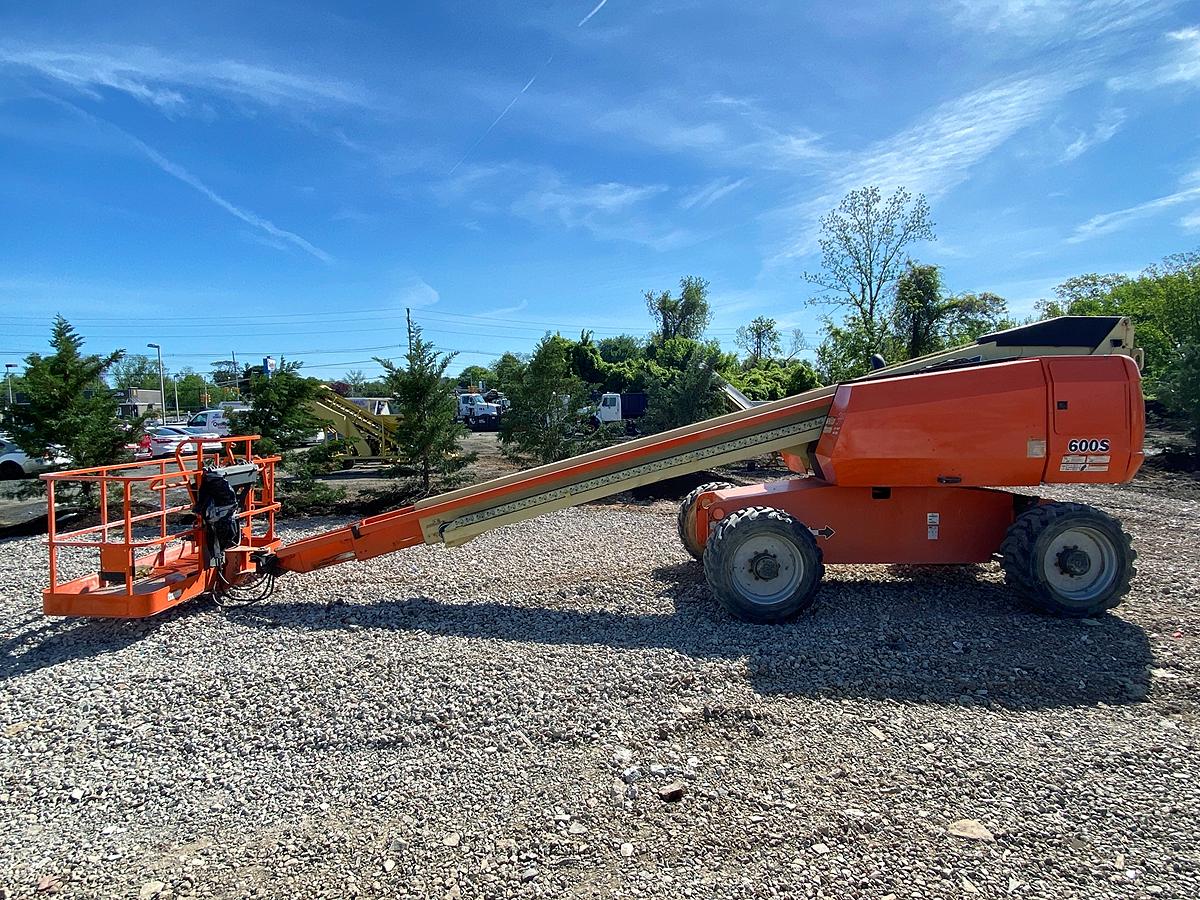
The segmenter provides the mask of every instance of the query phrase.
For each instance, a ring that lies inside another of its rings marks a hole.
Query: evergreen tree
[[[250,397],[251,409],[234,413],[231,419],[234,433],[260,435],[259,452],[274,453],[294,448],[321,429],[321,424],[310,411],[310,404],[322,389],[320,382],[299,375],[300,363],[284,363],[269,377],[259,369],[246,368],[245,381]]]
[[[394,398],[400,422],[397,441],[402,461],[413,469],[424,493],[430,494],[435,478],[444,485],[461,479],[462,469],[474,460],[474,455],[461,453],[458,442],[467,430],[456,421],[457,405],[452,382],[446,378],[446,372],[456,353],[438,355],[432,342],[423,339],[420,327],[410,321],[408,328],[409,349],[402,367],[390,360],[376,359],[384,369],[388,395]]]
[[[81,352],[84,341],[61,315],[54,320],[50,344],[54,352],[45,356],[35,353],[27,357],[23,386],[29,403],[13,407],[10,426],[11,438],[29,456],[63,455],[77,468],[114,464],[128,459],[125,445],[137,436],[122,430],[117,418],[119,400],[103,381],[104,374],[125,355],[122,349],[104,356],[86,355]]]

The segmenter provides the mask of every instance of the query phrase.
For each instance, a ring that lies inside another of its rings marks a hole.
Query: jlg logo
[[[1068,453],[1104,453],[1110,450],[1110,439],[1071,439],[1068,444]]]

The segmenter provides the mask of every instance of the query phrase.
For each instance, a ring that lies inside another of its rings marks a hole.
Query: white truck
[[[501,412],[500,406],[496,404],[487,402],[480,393],[464,393],[458,395],[458,417],[470,429],[474,431],[498,429]]]
[[[201,410],[188,419],[185,427],[188,432],[194,434],[216,434],[222,436],[227,436],[231,433],[229,418],[230,413],[249,410],[251,405],[243,403],[229,403],[217,408]]]

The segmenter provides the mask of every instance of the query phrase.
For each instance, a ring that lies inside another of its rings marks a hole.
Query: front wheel
[[[705,574],[713,593],[730,613],[743,621],[758,623],[783,622],[793,617],[813,604],[824,571],[821,551],[808,528],[793,516],[770,507],[752,507],[736,511],[712,529],[704,555]]]
[[[0,464],[0,480],[12,480],[24,477],[26,473],[20,464],[11,460],[7,460]]]
[[[1007,584],[1043,611],[1063,617],[1088,617],[1116,607],[1129,591],[1136,555],[1130,539],[1118,520],[1093,507],[1076,503],[1049,503],[1035,506],[1018,516],[1009,529],[1001,548],[1002,564]]]

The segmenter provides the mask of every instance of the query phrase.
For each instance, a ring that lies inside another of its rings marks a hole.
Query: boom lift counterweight
[[[1141,463],[1144,411],[1130,323],[1117,317],[1064,317],[987,336],[970,345],[874,371],[868,376],[458,490],[283,546],[274,533],[274,459],[255,456],[249,438],[226,439],[225,465],[205,468],[201,454],[177,454],[180,472],[147,476],[131,465],[46,475],[49,483],[88,480],[124,486],[125,517],[61,536],[51,520],[51,584],[43,600],[47,614],[145,617],[201,593],[245,592],[286,572],[305,572],[350,560],[363,560],[421,543],[461,544],[489,530],[642,485],[777,450],[800,478],[747,487],[707,485],[685,499],[678,518],[684,546],[703,563],[715,595],[733,614],[751,621],[784,621],[812,603],[826,563],[981,563],[1001,553],[1008,582],[1050,612],[1088,615],[1115,605],[1128,590],[1134,553],[1117,520],[1080,504],[1051,504],[998,487],[1030,487],[1045,483],[1116,483],[1131,480]],[[212,518],[200,514],[200,488],[235,474],[245,482],[237,490],[236,528],[224,541],[215,542]],[[100,573],[62,584],[55,569],[59,547],[98,547]],[[163,512],[131,517],[129,491],[140,480],[161,496]],[[166,494],[171,488],[188,490],[196,513],[183,531],[170,531],[168,521],[187,507],[168,508]],[[135,540],[135,525],[157,523],[159,533]]]

